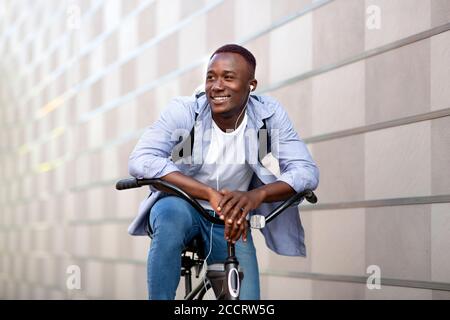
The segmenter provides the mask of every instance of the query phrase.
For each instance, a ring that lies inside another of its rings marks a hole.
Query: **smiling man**
[[[225,220],[225,226],[213,226],[182,199],[158,191],[151,194],[140,206],[139,214],[129,227],[130,235],[141,235],[151,233],[152,241],[148,257],[148,286],[150,299],[173,299],[180,279],[180,257],[182,249],[198,234],[204,239],[208,263],[224,262],[227,255],[227,240],[236,243],[236,255],[245,272],[240,299],[260,299],[259,275],[256,253],[251,234],[245,221],[252,213],[265,215],[282,201],[305,189],[315,189],[318,184],[318,170],[305,146],[296,133],[286,113],[278,102],[270,97],[251,95],[258,85],[255,76],[256,61],[253,54],[241,46],[230,44],[217,49],[211,56],[206,73],[205,94],[174,99],[163,112],[158,120],[144,133],[129,158],[129,173],[136,178],[161,178],[179,187],[200,202],[211,215],[218,215]],[[304,234],[297,208],[292,206],[263,230],[267,246],[278,254],[294,256],[305,256]],[[261,148],[269,150],[279,163],[280,175],[276,177],[262,165],[259,157]],[[263,148],[259,141],[261,129],[266,129],[269,134],[268,144]],[[178,146],[186,146],[194,148],[183,148],[183,158],[177,157]],[[183,139],[174,136],[174,132],[182,132]],[[145,229],[148,224],[151,230]]]

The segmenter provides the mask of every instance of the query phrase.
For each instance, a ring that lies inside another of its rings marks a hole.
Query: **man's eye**
[[[231,76],[225,76],[225,79],[228,80],[232,80],[235,79]]]
[[[212,80],[213,78],[213,76],[207,76],[206,80],[207,79],[208,80]]]

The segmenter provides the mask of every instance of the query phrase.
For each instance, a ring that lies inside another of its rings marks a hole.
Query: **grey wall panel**
[[[359,300],[364,299],[364,286],[360,284],[340,282],[314,281],[312,284],[312,298],[314,299],[337,300],[335,299],[344,300]]]
[[[450,244],[449,234],[450,230],[450,204],[433,204],[431,208],[431,260],[432,272],[431,276],[433,281],[436,281],[450,283],[450,275],[448,271],[450,267],[450,258],[448,254],[448,248]]]
[[[314,107],[312,110],[313,117],[312,122],[314,136],[341,131],[347,129],[364,126],[365,122],[365,63],[362,61],[356,63],[347,65],[323,74],[318,75],[312,78],[312,104]]]
[[[431,186],[433,194],[450,194],[450,172],[449,168],[450,160],[450,117],[444,117],[444,118],[433,120],[431,124]]]
[[[444,0],[431,0],[431,20],[432,26],[435,26],[442,25],[449,22],[450,20],[450,4],[448,1]]]
[[[285,108],[295,128],[302,139],[312,135],[312,83],[309,79],[305,81],[298,82],[286,87],[271,92],[271,95],[279,101]]]
[[[430,122],[424,121],[404,126],[400,126],[383,130],[370,132],[365,135],[365,187],[366,199],[385,199],[401,197],[406,197],[425,196],[430,195],[431,188],[430,169],[430,153],[431,149],[430,134]]]
[[[365,7],[364,2],[356,0],[350,0],[346,1],[336,1],[315,12],[313,16],[313,37],[314,47],[313,66],[316,68],[339,61],[362,51],[364,47],[364,23],[363,25]]]
[[[362,135],[322,142],[313,145],[313,156],[319,167],[321,176],[320,188],[317,190],[317,194],[323,203],[331,202],[354,201],[364,199],[364,165],[365,161],[364,150],[365,141]]]
[[[449,108],[450,94],[448,88],[448,84],[450,81],[450,62],[448,58],[450,54],[450,33],[448,31],[431,38],[431,108],[434,110]]]
[[[311,241],[309,244],[309,250],[312,263],[312,272],[326,274],[353,275],[363,275],[366,271],[365,250],[366,246],[365,235],[365,210],[360,208],[358,209],[334,210],[323,210],[312,213],[312,228],[308,230],[311,234]]]
[[[406,116],[423,113],[430,110],[430,40],[425,40],[420,42],[391,51],[375,57],[369,58],[366,62],[366,119],[367,123],[374,123],[386,121]]]
[[[366,209],[366,261],[367,265],[375,265],[380,267],[382,277],[401,279],[431,281],[431,257],[430,242],[431,236],[430,232],[431,228],[431,206],[427,205],[419,206],[406,206],[378,208],[372,208]]]
[[[365,297],[366,299],[377,300],[432,300],[432,290],[411,288],[395,287],[382,285],[380,289],[374,289],[370,290],[366,288]]]
[[[366,27],[365,34],[366,49],[372,49],[421,32],[430,28],[431,24],[430,1],[412,0],[405,1],[377,0],[365,0],[365,6],[368,10],[366,17],[366,23],[371,27]],[[377,23],[371,22],[374,18]]]

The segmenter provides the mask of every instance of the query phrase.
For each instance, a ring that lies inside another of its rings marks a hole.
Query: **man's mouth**
[[[215,103],[221,103],[225,102],[231,98],[231,96],[229,95],[219,95],[221,96],[217,95],[219,96],[211,96],[212,101]]]

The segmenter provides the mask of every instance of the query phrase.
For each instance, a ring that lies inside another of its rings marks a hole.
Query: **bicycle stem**
[[[230,241],[228,241],[228,257],[232,257],[235,256],[235,244],[234,244]]]

